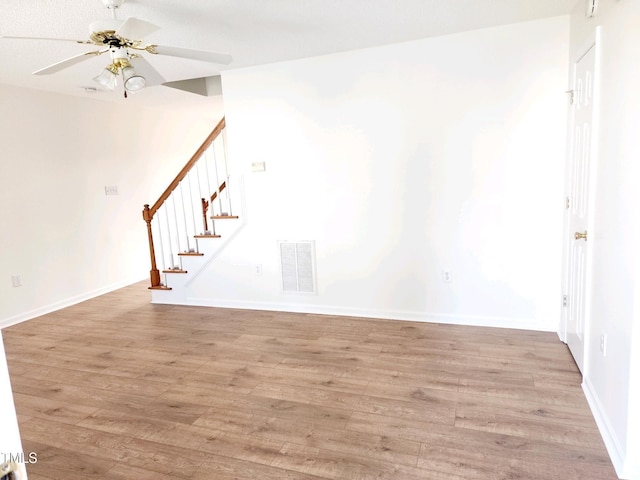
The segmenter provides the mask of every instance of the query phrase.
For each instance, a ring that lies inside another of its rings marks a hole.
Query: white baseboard
[[[257,310],[291,312],[295,313],[337,315],[342,316],[410,321],[459,325],[521,329],[553,332],[557,331],[557,326],[544,326],[544,324],[533,319],[464,315],[442,314],[405,311],[386,311],[374,309],[362,309],[350,307],[320,305],[314,304],[302,304],[267,302],[232,301],[190,297],[178,302],[170,301],[167,296],[167,300],[154,298],[153,303],[168,303],[195,306]]]
[[[591,382],[589,377],[585,376],[583,379],[582,387],[591,411],[610,457],[615,470],[620,479],[636,480],[640,479],[640,476],[623,476],[624,465],[625,453],[620,443],[600,401],[596,391]]]
[[[148,277],[143,277],[132,280],[121,281],[87,292],[41,307],[0,320],[0,329],[4,328],[56,311],[82,302],[144,280]]]

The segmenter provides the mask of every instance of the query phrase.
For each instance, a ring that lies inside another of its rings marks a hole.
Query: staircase
[[[188,285],[218,254],[243,225],[238,215],[234,215],[234,205],[231,194],[233,190],[227,162],[226,125],[223,118],[159,198],[152,206],[145,204],[142,214],[147,226],[151,266],[150,279],[153,303],[181,304],[186,302]],[[233,187],[240,188],[240,184]]]

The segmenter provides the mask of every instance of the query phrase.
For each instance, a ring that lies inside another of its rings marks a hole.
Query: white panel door
[[[588,319],[587,312],[587,268],[589,241],[588,223],[592,149],[593,145],[592,137],[593,125],[595,64],[596,58],[596,49],[593,45],[578,61],[575,66],[573,98],[572,142],[570,157],[568,204],[568,246],[566,314],[566,341],[578,367],[582,372],[584,367],[585,333]]]

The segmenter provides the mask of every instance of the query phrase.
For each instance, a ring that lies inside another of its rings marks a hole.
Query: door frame
[[[588,188],[588,204],[587,227],[589,234],[589,247],[587,251],[586,283],[585,292],[582,373],[583,378],[589,370],[589,355],[592,348],[591,325],[591,294],[593,270],[593,246],[597,241],[594,229],[595,203],[599,137],[599,91],[601,70],[600,65],[601,59],[600,44],[601,29],[598,25],[594,31],[579,49],[572,53],[570,61],[570,86],[567,93],[574,92],[576,85],[576,64],[588,53],[591,48],[595,48],[593,106],[591,132],[589,178],[587,182]],[[573,104],[568,104],[567,133],[565,160],[565,188],[563,202],[564,213],[563,226],[563,236],[561,311],[561,317],[558,332],[559,339],[567,344],[568,306],[564,303],[569,290],[569,255],[571,242],[576,241],[573,237],[574,232],[570,231],[569,213],[565,203],[571,191],[571,164],[573,152],[574,112]]]

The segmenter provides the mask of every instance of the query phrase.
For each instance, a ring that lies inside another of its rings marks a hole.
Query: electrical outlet
[[[442,273],[442,279],[443,283],[452,283],[453,281],[453,279],[452,274],[450,270],[443,270]]]
[[[15,289],[15,287],[19,287],[23,285],[23,281],[21,275],[12,275],[12,285]]]
[[[607,336],[606,334],[602,334],[600,340],[600,349],[603,357],[607,356],[606,355],[607,349]]]
[[[118,187],[116,186],[106,186],[104,187],[105,195],[109,196],[112,195],[119,195]]]
[[[261,276],[262,274],[262,265],[260,264],[256,264],[255,267],[255,273],[257,276]]]

